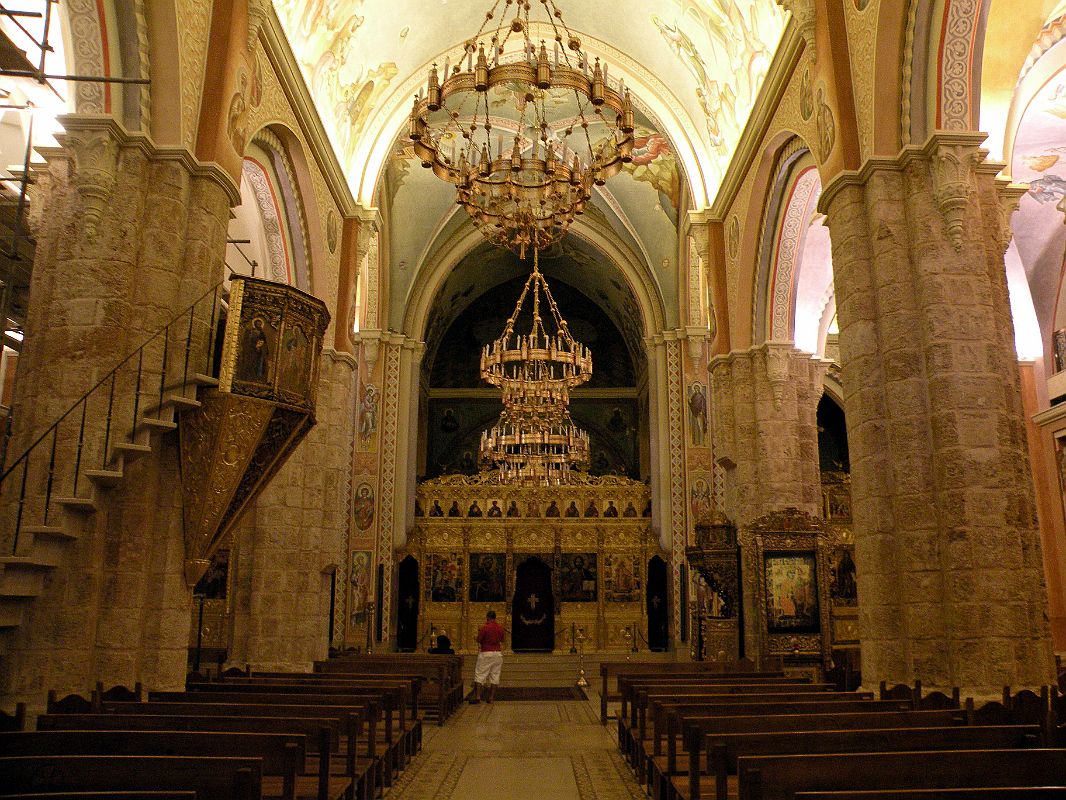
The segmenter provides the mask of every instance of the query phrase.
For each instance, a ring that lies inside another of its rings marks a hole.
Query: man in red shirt
[[[474,684],[470,702],[476,704],[483,693],[487,703],[492,703],[495,689],[499,683],[502,664],[502,654],[501,647],[505,634],[503,627],[496,620],[495,610],[489,610],[486,615],[486,622],[479,629],[477,636],[480,651],[475,665]]]

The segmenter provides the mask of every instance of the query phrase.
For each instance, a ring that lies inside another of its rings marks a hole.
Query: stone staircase
[[[626,654],[598,652],[581,654],[561,653],[517,653],[505,652],[500,685],[515,687],[571,687],[576,684],[580,669],[584,667],[586,679],[589,683],[588,694],[598,693],[600,672],[599,667],[601,662],[623,662],[630,659],[634,661],[674,661],[676,656],[671,653],[654,653],[643,651],[626,657]],[[476,654],[464,654],[464,683],[468,687],[472,684]]]
[[[165,434],[177,431],[179,412],[198,409],[201,405],[196,396],[200,388],[218,386],[218,379],[202,374],[192,374],[187,382],[166,388],[162,404],[146,407],[128,440],[114,442],[109,446],[106,467],[99,469],[83,469],[80,474],[85,478],[86,494],[73,497],[53,497],[51,517],[55,524],[41,525],[25,524],[20,528],[16,551],[13,555],[0,557],[0,653],[5,652],[12,632],[21,625],[28,605],[45,591],[49,574],[64,563],[71,544],[76,540],[81,518],[95,513],[106,501],[107,493],[123,483],[127,466],[141,457],[157,451]]]
[[[52,573],[66,563],[87,517],[107,506],[110,492],[127,481],[127,467],[143,456],[158,452],[164,437],[177,431],[179,414],[200,409],[199,391],[219,384],[211,375],[218,325],[223,308],[224,286],[219,282],[166,325],[156,331],[89,389],[24,452],[11,452],[4,467],[9,471],[0,486],[0,656],[6,653],[32,602],[48,590]]]

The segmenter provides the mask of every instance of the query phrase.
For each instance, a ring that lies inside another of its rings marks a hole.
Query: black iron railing
[[[220,320],[224,312],[223,282],[218,283],[198,298],[194,303],[153,334],[98,381],[42,432],[0,474],[0,507],[4,513],[3,522],[11,537],[11,553],[17,554],[20,535],[27,526],[49,526],[57,498],[76,504],[90,500],[82,495],[86,482],[95,477],[105,481],[118,474],[108,475],[108,469],[117,460],[122,444],[138,445],[137,439],[155,422],[160,429],[168,427],[161,417],[170,397],[185,397],[190,383],[197,383],[197,376],[217,377],[216,337],[220,336]]]

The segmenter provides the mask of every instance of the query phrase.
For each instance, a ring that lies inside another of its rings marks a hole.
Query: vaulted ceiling
[[[714,197],[779,42],[788,15],[772,0],[562,0],[560,7],[571,30],[581,36],[586,50],[610,63],[614,80],[624,79],[652,125],[670,141],[690,187],[694,208],[706,207]],[[493,0],[274,0],[275,8],[357,200],[372,205],[396,138],[402,132],[412,95],[423,85],[428,64],[444,58],[477,30]],[[530,19],[547,19],[543,10],[534,1]],[[554,38],[549,30],[532,32],[536,38]]]

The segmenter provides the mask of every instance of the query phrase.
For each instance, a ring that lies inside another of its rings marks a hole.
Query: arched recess
[[[459,263],[475,248],[483,243],[484,237],[470,224],[464,224],[435,248],[419,267],[406,303],[401,330],[410,337],[424,341],[433,304],[448,277]],[[621,274],[628,289],[635,299],[645,334],[650,335],[664,330],[666,316],[663,302],[650,267],[621,243],[611,230],[603,230],[591,220],[579,219],[570,228],[571,235],[591,246]]]
[[[474,473],[478,470],[477,456],[481,434],[495,424],[502,410],[499,392],[482,383],[479,361],[482,348],[500,335],[529,276],[529,265],[512,254],[486,245],[473,250],[451,274],[437,298],[427,331],[420,384],[418,475],[430,478],[449,473]],[[554,303],[575,338],[594,352],[592,378],[570,395],[570,412],[575,423],[590,435],[590,474],[616,474],[636,479],[648,477],[649,430],[643,408],[647,406],[647,350],[632,295],[616,277],[614,268],[567,241],[542,253],[539,261]],[[528,296],[516,323],[516,331],[526,331],[532,323],[532,301]],[[539,304],[547,332],[555,331],[545,296]]]
[[[269,129],[264,128],[253,137],[244,154],[240,186],[241,202],[234,210],[228,231],[231,242],[227,247],[227,263],[232,271],[289,284],[310,292],[312,273],[304,205],[294,166],[282,141]]]
[[[752,314],[752,343],[792,341],[800,349],[820,356],[824,355],[827,332],[835,313],[829,232],[816,208],[821,189],[821,180],[814,157],[800,138],[793,138],[779,151],[764,213],[759,239]]]

